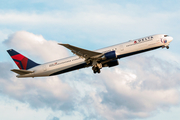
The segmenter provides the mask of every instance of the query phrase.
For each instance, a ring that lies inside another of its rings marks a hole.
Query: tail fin
[[[16,64],[19,68],[20,69],[26,70],[36,66],[38,65],[40,65],[35,62],[31,60],[24,56],[12,49],[9,50],[7,50],[7,51]]]

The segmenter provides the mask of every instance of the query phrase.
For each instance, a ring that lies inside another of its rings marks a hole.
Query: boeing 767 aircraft
[[[128,42],[123,43],[108,47],[94,51],[92,51],[80,48],[67,44],[58,44],[65,47],[70,50],[72,50],[70,51],[78,56],[67,57],[69,58],[67,58],[61,59],[43,64],[39,64],[33,61],[12,49],[8,50],[7,51],[16,64],[19,68],[10,70],[18,74],[17,76],[18,78],[29,77],[36,77],[51,76],[60,74],[79,69],[91,66],[94,73],[100,73],[100,69],[104,67],[112,67],[118,65],[118,59],[136,54],[152,50],[159,48],[164,48],[165,46],[168,50],[169,49],[169,45],[173,38],[165,34],[156,34],[158,35],[153,35],[138,39],[128,41]]]

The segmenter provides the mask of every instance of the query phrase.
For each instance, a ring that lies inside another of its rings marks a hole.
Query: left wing
[[[62,44],[58,43],[58,44],[63,46],[71,50],[71,52],[82,58],[86,58],[85,59],[86,62],[88,59],[92,59],[90,60],[95,59],[102,57],[104,54],[102,53],[92,51],[80,48],[67,44]]]

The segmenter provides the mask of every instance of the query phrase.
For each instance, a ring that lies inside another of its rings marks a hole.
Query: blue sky
[[[23,120],[40,119],[49,120],[88,119],[116,120],[120,119],[127,120],[157,120],[162,119],[167,120],[171,119],[175,120],[179,120],[180,104],[180,92],[179,94],[180,80],[180,62],[179,31],[180,27],[179,23],[180,19],[180,1],[176,0],[156,1],[147,1],[137,0],[133,1],[105,0],[58,0],[33,0],[29,1],[17,0],[11,1],[0,0],[0,50],[1,54],[0,61],[0,69],[2,70],[0,74],[0,114],[0,119],[12,120],[13,119]],[[164,49],[160,49],[118,60],[120,65],[113,68],[104,68],[99,76],[93,74],[91,68],[87,68],[80,70],[52,77],[42,78],[17,79],[14,74],[9,69],[17,68],[6,52],[7,49],[13,48],[37,62],[43,63],[73,55],[62,46],[58,46],[57,43],[66,43],[81,47],[86,49],[93,50],[134,39],[154,34],[160,34],[163,33],[168,34],[174,38],[170,46],[170,50]]]

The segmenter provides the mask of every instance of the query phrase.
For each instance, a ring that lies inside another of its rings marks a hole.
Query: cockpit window
[[[168,37],[170,35],[164,35],[164,37]]]

